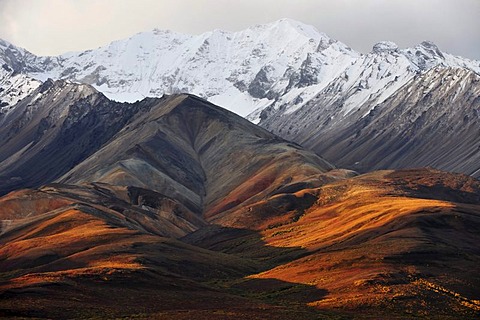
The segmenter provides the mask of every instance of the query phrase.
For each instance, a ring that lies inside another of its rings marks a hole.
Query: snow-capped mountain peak
[[[322,38],[329,38],[326,34],[320,32],[314,27],[292,19],[288,18],[284,18],[268,24],[260,25],[256,26],[261,29],[267,29],[277,32],[279,35],[288,37],[290,35],[300,35],[318,41]]]
[[[456,67],[465,68],[475,72],[475,73],[480,74],[480,61],[471,60],[461,57],[455,56],[445,52],[442,52],[436,44],[430,41],[424,41],[414,47],[402,50],[403,54],[419,69],[422,71],[427,71],[437,66],[450,67]]]
[[[417,74],[424,72],[436,66],[468,68],[480,75],[480,63],[443,53],[432,42],[423,42],[414,48],[400,49],[393,42],[385,41],[375,44],[370,54],[362,54],[320,32],[313,27],[291,19],[282,19],[274,22],[255,26],[236,32],[215,30],[198,35],[188,35],[160,29],[139,33],[127,39],[116,41],[96,49],[79,52],[71,52],[55,57],[36,57],[21,49],[9,49],[11,44],[0,43],[0,58],[9,59],[7,65],[43,82],[48,78],[63,79],[90,84],[110,98],[119,101],[136,101],[144,97],[183,92],[195,94],[227,108],[252,120],[259,121],[261,113],[266,114],[275,110],[282,113],[291,113],[302,108],[320,94],[341,102],[338,109],[346,115],[362,104],[382,101]]]
[[[372,49],[372,52],[378,54],[385,52],[398,51],[399,48],[397,44],[391,41],[382,41],[375,44]]]
[[[127,39],[116,41],[99,48],[82,52],[72,52],[56,57],[38,57],[34,66],[42,71],[28,73],[42,82],[48,78],[69,80],[91,84],[110,98],[121,101],[134,101],[149,96],[183,92],[193,93],[214,102],[225,106],[231,110],[245,116],[254,110],[268,105],[292,87],[304,87],[321,82],[328,76],[337,74],[343,65],[360,55],[345,45],[319,32],[313,27],[291,19],[282,19],[272,23],[254,26],[238,32],[231,32],[216,30],[195,36],[156,29],[148,32],[139,33]]]

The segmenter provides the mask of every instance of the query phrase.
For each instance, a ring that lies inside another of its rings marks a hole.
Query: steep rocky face
[[[98,49],[66,54],[56,57],[38,57],[34,64],[40,71],[29,72],[30,75],[42,81],[47,78],[64,79],[91,84],[110,98],[122,101],[133,101],[149,96],[159,97],[164,94],[187,93],[195,94],[245,116],[256,108],[273,102],[277,95],[281,95],[288,85],[309,85],[305,81],[306,73],[310,72],[310,83],[316,82],[317,73],[322,65],[323,73],[337,68],[337,62],[348,63],[359,54],[342,44],[317,31],[313,27],[288,19],[284,19],[268,24],[255,26],[236,33],[217,30],[194,36],[159,30],[137,34],[128,39],[114,42]],[[320,49],[322,53],[315,54]]]
[[[326,155],[331,161],[361,171],[380,168],[398,168],[407,165],[430,166],[478,175],[479,168],[475,167],[475,139],[465,137],[476,133],[458,129],[454,134],[455,138],[467,140],[469,144],[462,142],[452,146],[463,150],[452,152],[460,156],[441,158],[440,154],[393,160],[399,152],[400,140],[387,138],[381,144],[381,148],[372,148],[377,142],[373,141],[371,149],[366,142],[352,142],[351,155],[347,155],[350,149],[345,143],[349,131],[358,133],[368,120],[370,130],[403,136],[401,132],[390,132],[391,120],[403,111],[384,106],[409,90],[422,95],[426,88],[435,87],[438,92],[452,92],[449,86],[469,83],[472,74],[480,74],[480,62],[453,56],[441,51],[433,42],[425,41],[412,48],[402,49],[390,41],[377,43],[369,54],[361,54],[307,25],[285,18],[274,23],[255,26],[240,32],[232,33],[217,30],[197,36],[184,35],[160,30],[138,34],[128,39],[114,42],[98,49],[52,57],[36,57],[24,50],[3,42],[0,46],[0,59],[6,63],[1,72],[0,99],[3,106],[0,119],[13,110],[17,102],[40,84],[31,77],[44,81],[48,77],[90,84],[113,99],[133,101],[148,96],[160,96],[165,93],[187,92],[196,94],[242,115],[284,138],[295,141]],[[460,90],[464,97],[452,95],[456,107],[451,109],[455,116],[449,116],[448,120],[470,118],[468,102],[473,90]],[[420,143],[417,135],[416,144],[410,143],[408,154],[423,152],[415,146],[427,143],[435,143],[433,136]],[[431,72],[446,75],[441,85],[436,84]],[[383,121],[370,121],[381,112],[388,109],[391,116],[383,116]],[[456,73],[457,81],[447,78],[451,68],[462,70]],[[419,120],[415,124],[416,130],[427,130],[426,123]],[[437,108],[439,114],[431,117],[440,117],[443,111]],[[438,96],[433,92],[431,100]],[[342,145],[338,149],[331,144]]]
[[[30,95],[18,103],[15,108],[0,118],[0,138],[2,142],[0,146],[0,169],[1,183],[0,192],[4,193],[20,187],[34,187],[54,180],[96,151],[129,121],[148,101],[134,105],[116,103],[109,100],[88,85],[78,85],[62,81],[47,81]]]
[[[34,72],[38,72],[43,69],[39,66],[38,67],[36,60],[38,57],[33,54],[22,48],[17,47],[10,43],[6,41],[0,39],[0,62],[4,65],[8,66],[15,74],[22,73]]]
[[[18,102],[24,98],[34,90],[40,86],[41,82],[29,77],[22,74],[14,74],[12,69],[5,65],[4,65],[0,71],[0,118],[4,118],[5,114],[12,110]]]
[[[314,99],[312,104],[291,114],[271,116],[262,121],[261,125],[272,131],[313,149],[340,166],[362,171],[385,168],[396,168],[430,166],[446,170],[466,173],[477,177],[480,175],[479,166],[480,129],[478,116],[480,105],[480,76],[464,69],[442,68],[438,67],[423,74],[417,76],[382,103],[377,104],[372,110],[372,103],[363,103],[346,115],[342,115],[336,102],[331,103],[328,95],[320,95]]]
[[[470,176],[425,169],[371,172],[362,176],[351,170],[337,169],[321,157],[203,99],[184,93],[127,104],[111,101],[93,87],[65,81],[46,81],[0,115],[0,194],[0,218],[0,317],[50,318],[110,318],[114,317],[187,319],[242,318],[302,319],[355,317],[400,318],[479,318],[479,275],[480,183]],[[477,63],[447,55],[427,41],[413,49],[402,50],[390,42],[378,43],[369,55],[360,55],[310,28],[287,19],[234,34],[218,31],[197,37],[155,31],[93,51],[40,59],[13,47],[1,52],[9,57],[5,79],[11,80],[25,72],[41,77],[47,75],[89,82],[111,94],[132,98],[132,92],[165,93],[151,72],[172,64],[176,69],[161,79],[171,92],[213,88],[204,97],[228,100],[232,109],[241,100],[260,108],[251,117],[270,129],[320,151],[341,164],[359,169],[429,165],[478,175],[479,115]],[[173,53],[162,56],[168,63],[160,65],[146,57],[129,59],[139,44]],[[232,72],[215,64],[226,56],[239,67]],[[252,46],[225,55],[225,48],[243,48],[244,43]],[[172,57],[181,57],[182,69],[173,63]],[[271,51],[288,43],[284,52]],[[28,186],[38,189],[9,191]],[[143,65],[152,78],[145,79]]]

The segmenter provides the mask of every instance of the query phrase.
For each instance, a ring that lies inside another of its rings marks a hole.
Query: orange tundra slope
[[[244,310],[239,312],[254,313],[269,306],[261,302],[252,301],[220,291],[207,283],[215,279],[226,279],[239,278],[259,271],[258,263],[230,255],[206,250],[175,240],[174,236],[185,234],[197,221],[187,221],[177,206],[168,210],[178,213],[177,217],[171,217],[172,222],[162,217],[164,208],[159,205],[157,214],[142,209],[112,195],[125,192],[121,188],[95,185],[80,187],[52,185],[37,190],[14,192],[0,199],[0,218],[3,222],[0,236],[0,316],[38,318],[108,318],[126,316],[162,317],[166,313],[173,313],[173,317],[181,317],[186,310],[208,313],[230,308]],[[20,216],[14,213],[23,212]]]
[[[292,299],[307,302],[311,306],[322,310],[329,309],[367,313],[410,318],[411,316],[468,318],[480,313],[480,241],[480,182],[468,176],[451,174],[428,169],[415,170],[381,171],[331,183],[319,188],[299,190],[290,194],[276,195],[245,208],[243,212],[231,212],[212,221],[229,228],[203,229],[185,238],[188,242],[211,249],[247,257],[273,261],[276,266],[263,272],[248,276],[244,281],[233,284],[257,294],[264,289],[248,283],[254,279],[275,279],[284,282],[314,286],[325,293],[319,298],[302,296],[302,290],[287,289],[281,286],[269,288],[268,295],[283,299]],[[261,250],[255,251],[252,236],[234,237],[236,228],[248,228],[251,223],[268,246],[279,248],[301,248],[302,252],[289,250],[282,252],[282,256],[266,257]],[[272,203],[278,204],[287,209],[277,223],[267,226],[259,222],[264,214],[269,214],[275,207]],[[306,208],[299,210],[302,200]]]
[[[225,314],[237,317],[288,319],[334,318],[338,316],[409,318],[413,316],[453,318],[470,318],[479,314],[479,235],[477,231],[480,226],[479,182],[469,177],[430,170],[383,171],[332,182],[315,188],[303,188],[306,184],[284,185],[261,201],[217,215],[210,222],[199,218],[172,199],[156,195],[157,203],[150,203],[145,190],[100,184],[79,186],[49,185],[38,190],[14,192],[0,199],[0,212],[2,221],[0,259],[0,309],[4,315],[34,316],[39,318],[136,316],[140,318],[160,318],[183,319],[195,313],[199,317],[223,319]],[[317,179],[327,179],[323,173]]]

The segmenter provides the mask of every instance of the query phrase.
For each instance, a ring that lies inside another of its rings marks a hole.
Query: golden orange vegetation
[[[308,304],[320,308],[356,308],[367,305],[389,305],[392,301],[422,296],[418,292],[432,291],[428,288],[417,286],[418,280],[433,277],[433,281],[443,282],[442,267],[436,266],[451,262],[456,268],[465,269],[466,274],[458,273],[448,279],[451,283],[465,283],[472,274],[471,265],[462,261],[448,262],[459,252],[453,246],[462,247],[462,240],[452,239],[450,233],[457,228],[462,228],[471,219],[480,221],[480,206],[432,199],[415,198],[399,188],[388,176],[388,171],[333,183],[317,189],[305,190],[295,193],[295,197],[300,198],[306,193],[314,194],[318,200],[295,220],[285,221],[280,225],[268,228],[261,232],[263,241],[270,247],[299,247],[309,252],[300,258],[248,277],[250,279],[276,279],[287,282],[311,285],[328,292],[327,296],[317,301],[313,301]],[[476,311],[475,299],[465,299],[453,296],[445,305],[465,306]],[[421,297],[415,304],[431,305],[436,298],[432,295],[422,302]],[[419,188],[418,178],[409,187]],[[443,239],[447,244],[440,245],[435,239]],[[258,205],[267,206],[270,198]],[[464,188],[471,191],[471,185]],[[408,181],[408,173],[404,178]],[[449,181],[447,185],[456,183]]]
[[[467,178],[433,171],[385,171],[344,179],[345,173],[340,173],[336,182],[329,182],[330,176],[305,174],[311,184],[289,179],[275,168],[266,167],[236,189],[240,194],[229,193],[226,198],[212,206],[212,213],[238,198],[238,205],[212,216],[212,222],[178,241],[155,233],[179,225],[168,226],[163,213],[147,212],[136,206],[126,207],[127,190],[110,188],[124,200],[101,199],[90,187],[43,188],[41,192],[23,192],[0,199],[5,205],[4,217],[15,217],[13,224],[5,225],[0,234],[0,294],[4,299],[0,305],[15,310],[41,306],[49,316],[59,301],[49,297],[57,292],[75,298],[72,307],[97,305],[100,310],[120,310],[115,315],[132,314],[140,318],[159,317],[182,318],[178,310],[193,308],[203,315],[225,309],[231,315],[257,315],[260,306],[269,314],[278,314],[278,319],[298,318],[303,319],[336,317],[337,313],[349,315],[367,310],[381,318],[395,315],[399,319],[440,315],[468,318],[479,313],[480,277],[477,272],[480,261],[478,249],[480,221],[480,206],[476,201],[480,184]],[[178,212],[171,198],[161,208]],[[252,191],[259,185],[265,190],[261,196]],[[38,208],[38,214],[25,214],[32,208]],[[93,298],[89,301],[82,292],[88,292]]]

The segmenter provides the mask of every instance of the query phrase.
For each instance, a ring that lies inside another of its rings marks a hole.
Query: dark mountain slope
[[[75,184],[84,182],[97,181],[115,185],[134,186],[157,191],[195,207],[208,218],[228,208],[232,208],[248,201],[255,201],[284,184],[313,179],[334,167],[316,155],[277,137],[263,129],[234,114],[195,97],[186,95],[179,95],[166,98],[133,121],[116,135],[109,143],[62,177],[58,181],[62,183]]]
[[[47,81],[30,95],[18,103],[13,111],[5,115],[0,121],[0,193],[5,193],[17,188],[28,187],[35,187],[54,180],[96,151],[125,125],[130,119],[134,115],[151,104],[151,99],[135,104],[122,104],[110,101],[90,86],[74,84],[62,81]]]
[[[324,173],[334,167],[318,156],[278,137],[232,113],[193,96],[185,95],[166,96],[160,99],[148,99],[132,104],[112,102],[90,86],[58,81],[48,81],[25,99],[1,120],[0,168],[1,190],[5,193],[16,188],[37,186],[55,181],[65,184],[102,183],[121,188],[131,193],[127,200],[137,205],[138,199],[131,198],[151,199],[162,197],[169,199],[200,217],[213,218],[218,214],[246,203],[253,203],[285,185],[300,183],[313,183],[317,185],[325,182]],[[124,194],[119,198],[127,198]]]

